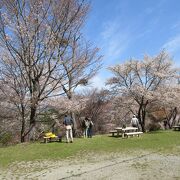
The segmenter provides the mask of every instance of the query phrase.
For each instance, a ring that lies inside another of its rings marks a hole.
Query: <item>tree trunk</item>
[[[22,117],[22,121],[21,132],[21,142],[25,142],[25,119],[26,118]]]
[[[145,125],[146,111],[146,105],[141,104],[139,107],[138,114],[139,123],[140,123],[142,131],[145,132],[146,128],[145,130]]]
[[[145,124],[146,112],[146,108],[144,108],[146,107],[142,108],[142,130],[144,133],[146,129],[145,128]]]
[[[141,126],[142,131],[143,130],[143,126],[141,113],[142,105],[141,104],[139,105],[138,116],[139,123]]]
[[[73,120],[73,130],[72,128],[73,132],[73,137],[75,137],[76,136],[77,126],[76,120],[74,112],[70,111],[70,115]],[[72,92],[69,88],[69,91],[65,91],[67,96],[69,100],[71,100],[73,95],[72,96]],[[71,86],[70,84],[69,86]]]
[[[30,126],[33,125],[35,125],[35,121],[36,111],[37,109],[35,104],[34,103],[31,107],[30,120]]]
[[[36,124],[36,114],[37,108],[36,104],[32,104],[31,106],[30,121],[30,126],[28,134],[29,134],[29,140],[34,140],[34,136],[33,132],[30,132],[36,130],[34,129]]]
[[[24,142],[25,142],[25,110],[23,105],[21,103],[21,115],[22,119],[21,130],[21,143]]]

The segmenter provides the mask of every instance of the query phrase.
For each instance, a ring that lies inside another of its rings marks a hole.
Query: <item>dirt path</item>
[[[12,165],[9,169],[1,173],[0,179],[24,179],[61,180],[65,179],[69,180],[120,180],[118,179],[127,180],[149,180],[154,179],[158,180],[162,179],[165,180],[180,179],[180,156],[168,155],[164,155],[156,153],[143,152],[133,155],[112,154],[104,155],[96,155],[90,154],[84,159],[79,160],[79,158],[74,160],[58,161],[54,162],[50,161],[43,161],[36,162],[20,163]]]

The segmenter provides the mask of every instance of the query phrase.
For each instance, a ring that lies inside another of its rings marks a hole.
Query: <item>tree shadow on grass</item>
[[[122,138],[122,136],[121,135],[117,136],[116,134],[116,136],[108,135],[108,137],[113,138]]]
[[[160,134],[166,132],[164,129],[164,131],[162,130],[159,130],[155,131],[150,131],[145,134]]]

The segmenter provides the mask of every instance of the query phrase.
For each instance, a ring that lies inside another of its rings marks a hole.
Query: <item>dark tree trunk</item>
[[[142,131],[145,132],[143,131],[144,127],[142,116],[142,104],[140,104],[139,107],[138,113],[138,117],[139,123],[141,126]]]
[[[31,107],[30,120],[30,126],[34,126],[35,124],[36,111],[37,109],[35,104],[34,103]]]
[[[23,105],[21,105],[21,115],[22,119],[21,130],[21,142],[25,142],[25,110]]]
[[[147,100],[144,104],[144,98],[142,98],[141,103],[142,104],[139,104],[138,116],[139,122],[141,126],[143,132],[145,132],[146,131],[145,126],[146,114],[146,110],[148,103],[148,102]]]
[[[25,142],[25,119],[26,118],[22,117],[23,119],[22,120],[21,133],[21,142]]]
[[[35,140],[33,136],[34,134],[33,133],[36,123],[36,117],[37,105],[36,104],[32,104],[31,106],[30,117],[30,127],[28,132],[29,136],[29,140]]]
[[[146,113],[146,109],[142,109],[142,130],[144,133],[146,129],[145,128],[145,123]]]

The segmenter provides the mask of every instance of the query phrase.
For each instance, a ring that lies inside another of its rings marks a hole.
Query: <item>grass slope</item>
[[[158,151],[162,153],[180,154],[180,132],[172,131],[158,131],[156,132],[143,134],[140,138],[136,137],[125,139],[120,138],[110,137],[106,135],[99,135],[95,136],[91,139],[85,139],[83,138],[75,139],[74,143],[70,144],[54,142],[45,144],[37,142],[35,143],[27,143],[19,144],[14,146],[4,147],[0,148],[0,167],[6,167],[13,162],[28,161],[40,160],[45,159],[53,159],[57,160],[72,157],[78,155],[83,156],[83,154],[87,154],[88,152],[99,153],[119,152],[126,153],[130,153],[134,151],[139,151],[143,150],[152,151]]]

